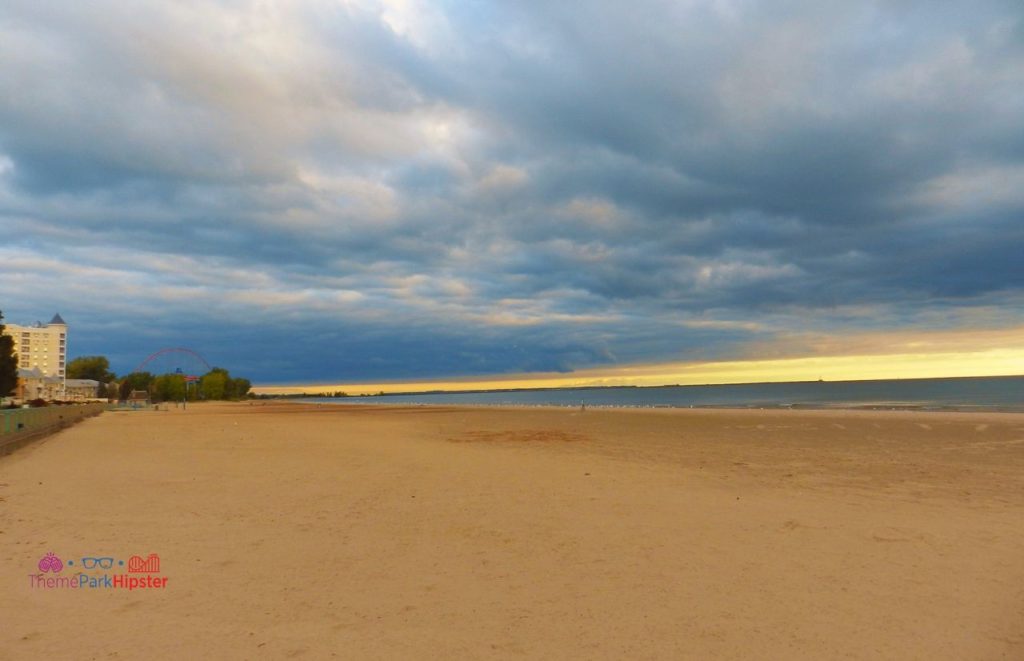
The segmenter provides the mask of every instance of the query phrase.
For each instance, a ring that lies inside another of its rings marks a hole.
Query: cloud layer
[[[71,354],[106,353],[121,373],[161,346],[184,345],[258,381],[399,379],[585,369],[625,363],[803,355],[821,350],[803,336],[839,338],[825,344],[840,352],[844,335],[1009,329],[1024,321],[1024,9],[1016,2],[884,3],[705,1],[455,3],[408,0],[313,0],[301,3],[11,2],[0,21],[0,307],[9,321],[26,322],[60,311],[72,326]]]

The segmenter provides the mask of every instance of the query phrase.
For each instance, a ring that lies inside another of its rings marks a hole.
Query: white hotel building
[[[23,326],[10,323],[6,324],[5,334],[14,337],[14,350],[18,357],[18,367],[24,369],[38,368],[44,375],[65,378],[67,350],[67,325],[58,313],[48,324],[37,323],[31,326]]]
[[[58,313],[48,324],[37,323],[31,326],[23,326],[7,322],[4,333],[14,338],[14,352],[18,355],[18,370],[36,370],[53,383],[59,380],[60,391],[64,392],[66,377],[67,347],[67,325]]]

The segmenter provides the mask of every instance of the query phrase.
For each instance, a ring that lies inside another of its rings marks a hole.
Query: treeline
[[[308,393],[306,392],[299,393],[277,394],[258,394],[252,395],[253,398],[270,400],[273,399],[292,399],[315,398],[345,398],[355,396],[367,396],[366,394],[358,395],[351,395],[342,391],[324,391]]]
[[[101,383],[99,396],[114,399],[127,400],[134,391],[146,391],[153,402],[167,401],[228,400],[240,399],[250,396],[251,382],[246,378],[232,377],[227,369],[215,367],[195,381],[187,382],[184,374],[171,374],[155,375],[149,372],[134,372],[119,378],[109,370],[109,360],[103,356],[85,356],[70,361],[66,369],[67,378],[96,380]]]
[[[240,399],[249,396],[251,385],[249,379],[232,377],[227,369],[214,368],[195,382],[187,382],[184,375],[176,374],[154,375],[148,372],[134,373],[125,376],[119,386],[119,399],[124,400],[128,399],[133,391],[143,390],[148,392],[151,400],[155,402],[167,401],[228,400]]]

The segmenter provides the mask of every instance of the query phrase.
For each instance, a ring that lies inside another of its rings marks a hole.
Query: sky
[[[1024,6],[1019,1],[881,2],[711,0],[545,1],[310,0],[299,2],[4,1],[0,24],[0,309],[9,323],[45,322],[58,311],[68,323],[70,356],[102,354],[123,374],[163,347],[187,347],[259,385],[420,383],[615,384],[1024,373]]]

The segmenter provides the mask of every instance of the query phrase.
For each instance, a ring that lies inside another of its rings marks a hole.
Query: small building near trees
[[[150,399],[149,392],[145,390],[132,390],[126,401],[131,406],[144,406],[150,404]]]
[[[84,401],[99,398],[101,383],[98,381],[90,379],[66,379],[65,384],[65,399],[72,401]]]

